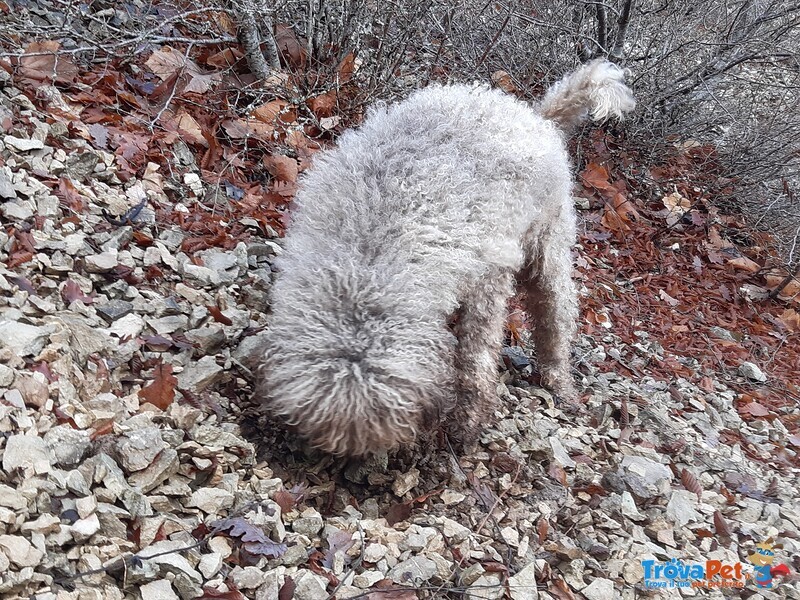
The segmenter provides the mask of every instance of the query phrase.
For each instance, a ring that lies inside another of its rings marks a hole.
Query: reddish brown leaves
[[[263,556],[269,558],[277,558],[283,555],[287,549],[286,545],[272,541],[263,530],[240,517],[231,517],[211,523],[212,531],[219,533],[226,533],[229,537],[237,539],[248,553],[255,556]]]
[[[296,160],[287,156],[279,155],[271,155],[263,157],[263,162],[268,172],[277,180],[293,183],[297,180],[298,172],[298,165]]]
[[[413,502],[396,503],[390,507],[386,515],[387,522],[390,526],[408,519],[411,513]]]
[[[211,306],[207,306],[207,309],[216,322],[229,326],[233,323],[230,318],[224,315],[220,309],[213,305],[209,305]]]
[[[78,70],[69,56],[63,53],[58,53],[60,45],[57,41],[48,40],[41,42],[34,42],[28,45],[23,56],[19,60],[19,72],[22,77],[37,84],[46,83],[56,83],[65,84],[72,83],[78,75]]]
[[[684,488],[696,494],[699,500],[702,496],[703,489],[696,477],[689,471],[684,468],[681,472],[681,481]]]
[[[177,379],[172,373],[172,364],[159,363],[154,370],[154,378],[151,384],[150,384],[139,391],[139,396],[142,401],[149,403],[162,410],[166,410],[168,406],[172,403],[175,397],[175,389],[177,385]]]
[[[718,536],[732,538],[732,532],[728,524],[723,517],[720,511],[715,511],[713,517],[714,527],[716,532]]]
[[[770,416],[770,410],[758,402],[753,401],[746,404],[738,405],[737,409],[741,417],[748,420],[752,418],[758,418]]]
[[[94,298],[84,294],[80,287],[75,281],[68,279],[63,286],[60,293],[66,304],[68,305],[75,301],[79,301],[86,305],[93,303]]]

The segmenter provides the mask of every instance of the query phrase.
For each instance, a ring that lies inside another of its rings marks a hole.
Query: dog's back
[[[500,275],[507,281],[523,266],[526,239],[541,236],[537,228],[549,228],[566,240],[574,239],[574,216],[570,198],[571,178],[568,157],[560,128],[523,102],[482,86],[429,86],[394,106],[373,108],[361,128],[342,135],[338,147],[320,156],[302,182],[286,238],[285,253],[276,264],[280,272],[273,290],[269,346],[260,372],[261,390],[273,412],[294,425],[316,446],[333,453],[358,455],[386,449],[414,439],[422,419],[451,411],[456,403],[456,340],[446,322],[465,300],[486,285],[504,297],[508,286],[491,288]],[[543,110],[555,114],[570,101],[569,89],[586,89],[577,72],[562,91],[551,95]],[[491,355],[479,357],[483,369],[493,369]],[[470,341],[458,338],[462,351]],[[489,340],[475,339],[473,344],[489,344]]]

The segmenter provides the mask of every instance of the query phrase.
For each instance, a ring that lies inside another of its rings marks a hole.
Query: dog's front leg
[[[511,274],[504,273],[484,278],[462,298],[455,330],[458,342],[456,351],[457,403],[448,421],[448,432],[459,444],[468,445],[476,442],[481,432],[491,421],[492,413],[497,405],[497,358],[502,339],[503,329],[507,314],[507,302],[514,290],[514,280]]]

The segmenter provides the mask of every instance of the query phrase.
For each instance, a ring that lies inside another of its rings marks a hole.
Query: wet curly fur
[[[619,68],[605,61],[593,61],[554,85],[537,108],[481,85],[430,86],[397,104],[372,108],[360,129],[345,132],[336,148],[321,154],[304,178],[295,203],[272,295],[267,348],[259,372],[259,391],[271,412],[297,428],[315,447],[334,454],[358,456],[386,450],[414,440],[420,431],[443,422],[456,439],[472,441],[489,421],[496,403],[497,360],[509,298],[518,282],[526,290],[527,308],[534,326],[532,338],[545,383],[566,397],[575,395],[568,362],[578,311],[570,249],[575,239],[575,214],[571,197],[572,177],[563,132],[588,117],[621,116],[635,105]]]

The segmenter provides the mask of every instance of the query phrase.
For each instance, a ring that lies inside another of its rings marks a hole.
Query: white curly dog
[[[272,294],[267,346],[258,373],[258,390],[272,412],[294,427],[316,447],[333,454],[359,456],[389,450],[444,422],[455,439],[471,442],[489,422],[496,403],[497,361],[509,299],[517,282],[525,288],[528,312],[534,324],[532,337],[544,383],[566,398],[574,395],[569,360],[578,312],[570,249],[576,238],[571,168],[563,134],[591,115],[597,121],[633,110],[635,102],[619,67],[600,59],[586,64],[554,85],[537,107],[481,85],[430,86],[393,105],[373,107],[360,128],[342,134],[337,148],[320,154],[303,180],[295,202]]]

